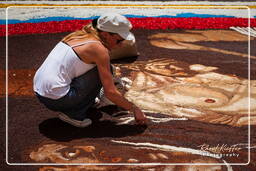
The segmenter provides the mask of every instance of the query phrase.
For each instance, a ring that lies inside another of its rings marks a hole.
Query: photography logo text
[[[203,152],[205,152],[205,155],[209,156],[213,155],[213,157],[239,157],[239,153],[238,153],[242,148],[235,145],[222,144],[212,145],[212,146],[208,144],[204,144],[197,146],[200,147]]]

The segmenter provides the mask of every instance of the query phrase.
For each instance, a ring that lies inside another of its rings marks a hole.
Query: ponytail
[[[82,39],[87,37],[92,36],[101,41],[101,39],[99,37],[99,32],[100,32],[96,27],[97,23],[97,19],[93,19],[91,23],[86,25],[80,30],[78,30],[74,32],[69,34],[62,39],[63,42],[67,42],[73,39]]]

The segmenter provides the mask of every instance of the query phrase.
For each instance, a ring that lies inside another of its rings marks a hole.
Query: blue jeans
[[[63,97],[59,99],[51,99],[46,97],[40,96],[40,95],[36,93],[36,95],[41,103],[42,103],[48,108],[51,110],[61,112],[65,114],[71,118],[78,120],[83,120],[87,118],[86,111],[94,104],[95,100],[95,99],[99,93],[102,86],[97,67],[95,67],[82,75],[73,79],[70,85],[70,89],[68,93]]]

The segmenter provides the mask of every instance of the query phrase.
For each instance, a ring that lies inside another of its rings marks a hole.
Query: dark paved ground
[[[213,2],[255,2],[255,0],[213,0],[215,1],[211,0]],[[185,0],[188,1],[210,1],[208,0]],[[61,0],[64,1],[85,1],[83,0]],[[145,1],[143,0],[123,0],[126,1]],[[146,0],[149,1],[163,1],[161,0]],[[177,1],[185,1],[183,0],[174,0]],[[89,0],[92,1],[99,1],[97,0]],[[119,0],[111,0],[114,1],[121,1]],[[20,1],[18,0],[11,0],[14,1]],[[45,1],[43,0],[36,0],[39,1]],[[51,0],[54,1],[60,1],[58,0]],[[109,1],[107,0],[100,0],[103,1]],[[27,0],[23,0],[25,1]]]
[[[15,93],[9,97],[8,108],[8,147],[9,151],[8,156],[9,162],[14,163],[21,163],[36,162],[29,157],[32,151],[37,151],[37,149],[47,144],[61,144],[75,149],[75,146],[87,144],[96,147],[95,154],[97,159],[102,162],[111,163],[126,159],[127,156],[133,157],[143,162],[152,162],[155,160],[146,157],[147,153],[158,153],[153,150],[135,150],[127,146],[120,146],[109,140],[140,142],[148,142],[160,144],[172,144],[170,145],[196,149],[198,145],[204,143],[212,145],[246,143],[248,131],[247,126],[238,127],[234,127],[226,125],[210,124],[192,120],[181,122],[171,121],[159,124],[154,123],[148,127],[140,127],[131,123],[123,125],[118,125],[118,120],[126,114],[112,115],[120,109],[113,107],[102,109],[103,112],[91,109],[92,117],[95,121],[93,125],[88,128],[82,129],[75,128],[64,123],[56,118],[56,113],[48,110],[33,96],[25,94]],[[155,47],[149,44],[148,37],[163,30],[135,30],[140,56],[130,60],[144,61],[157,58],[170,58],[170,53],[172,58],[181,62],[191,64],[199,63],[208,66],[215,66],[221,68],[217,71],[224,74],[234,74],[242,78],[247,78],[248,74],[247,72],[248,60],[234,55],[203,51],[199,50],[173,50]],[[10,36],[8,43],[9,52],[8,50],[9,70],[16,70],[18,75],[23,70],[36,70],[40,65],[49,52],[55,45],[66,33],[60,34],[34,35],[28,35]],[[1,163],[0,170],[39,170],[37,169],[47,170],[47,168],[42,166],[8,166],[3,162],[5,157],[5,99],[1,93],[0,102],[1,106],[0,110],[1,132],[2,137],[0,141]],[[196,42],[195,44],[243,53],[247,54],[247,42],[205,42]],[[239,170],[252,171],[256,169],[255,149],[252,149],[252,162],[247,166],[232,166],[234,171]],[[177,154],[168,154],[173,155],[172,159],[167,161],[179,162],[183,161],[188,162],[197,157],[180,154],[182,156],[178,161]],[[247,162],[247,153],[245,149],[241,154],[242,158],[224,158],[229,162]],[[5,69],[5,52],[0,50],[0,67],[2,74]],[[252,79],[256,79],[256,62],[253,58],[251,61],[252,65]],[[256,56],[256,40],[251,40],[251,54]],[[252,126],[251,138],[252,144],[256,144],[255,126]],[[128,167],[107,167],[104,169],[115,170],[128,170]],[[5,38],[1,36],[0,41],[1,49],[5,48]],[[131,62],[127,59],[112,62],[116,64]],[[163,115],[147,114],[150,116],[167,117]],[[177,33],[184,32],[181,30],[163,32],[169,32]],[[157,162],[167,162],[162,158],[158,158]],[[147,168],[139,167],[133,169],[142,170]],[[206,158],[202,158],[201,161],[211,161]],[[2,76],[0,84],[4,84],[4,80]],[[24,80],[31,79],[24,75]],[[158,171],[165,168],[158,166]],[[123,71],[124,76],[130,72]],[[10,78],[12,82],[16,78]],[[178,166],[176,170],[182,170]],[[92,168],[95,170],[101,169],[99,168]],[[167,155],[167,152],[162,154]],[[233,61],[232,63],[226,61]]]

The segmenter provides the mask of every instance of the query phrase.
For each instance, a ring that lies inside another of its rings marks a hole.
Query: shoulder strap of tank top
[[[89,43],[95,43],[93,42],[98,43],[102,43],[99,41],[95,41],[91,40],[93,41],[87,41],[70,46],[72,47],[72,48],[83,45]]]

